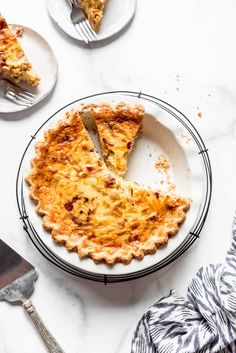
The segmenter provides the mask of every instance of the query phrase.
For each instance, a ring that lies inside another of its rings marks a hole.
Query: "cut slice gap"
[[[93,104],[83,107],[83,111],[87,110],[91,112],[95,120],[98,132],[100,145],[101,145],[102,153],[106,161],[107,167],[120,176],[124,176],[127,169],[127,161],[129,153],[131,152],[136,138],[140,130],[142,121],[144,117],[144,110],[143,106],[137,104],[132,106],[121,102],[115,105],[103,104]]]

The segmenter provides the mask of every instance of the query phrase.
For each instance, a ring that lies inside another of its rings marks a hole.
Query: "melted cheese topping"
[[[138,104],[132,107],[124,103],[119,103],[119,104],[112,106],[108,104],[90,105],[84,108],[84,110],[91,110],[96,122],[99,135],[100,144],[102,149],[102,152],[105,157],[107,166],[113,171],[123,177],[127,169],[127,158],[132,149],[136,137],[139,131],[144,115],[144,108]]]
[[[0,15],[0,74],[4,79],[8,79],[15,82],[23,81],[33,86],[39,83],[40,79],[32,67],[31,63],[28,60],[16,37],[10,29],[5,19]]]
[[[179,226],[185,219],[185,214],[191,203],[183,198],[140,188],[136,183],[129,182],[119,177],[109,170],[97,152],[81,120],[79,112],[71,111],[66,114],[66,118],[59,123],[55,128],[45,133],[45,140],[36,145],[37,153],[32,162],[32,170],[26,179],[31,188],[30,195],[38,204],[37,211],[43,218],[43,224],[50,232],[57,243],[65,244],[68,250],[77,252],[82,257],[91,257],[97,262],[104,261],[109,264],[117,262],[129,263],[133,258],[142,259],[146,253],[154,253],[159,245],[167,243],[169,236],[177,233]]]
[[[105,6],[107,2],[107,0],[76,0],[83,9],[87,17],[89,22],[94,30],[97,31],[100,25],[100,23],[102,19]]]

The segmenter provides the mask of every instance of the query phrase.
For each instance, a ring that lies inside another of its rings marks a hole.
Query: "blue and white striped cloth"
[[[163,298],[154,305],[144,314],[137,327],[132,343],[131,353],[236,353],[236,216],[233,222],[233,240],[224,264],[211,265],[201,268],[193,279],[188,289],[187,299],[178,295],[173,289],[169,296]]]

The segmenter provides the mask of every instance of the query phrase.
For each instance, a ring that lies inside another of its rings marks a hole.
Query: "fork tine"
[[[35,102],[35,98],[32,98],[34,97],[28,95],[27,92],[23,92],[14,90],[10,88],[8,91],[8,92],[12,92],[12,95],[13,93],[16,97],[17,95],[19,99],[22,98],[26,101],[30,102],[28,103],[33,103]]]
[[[89,30],[88,31],[91,35],[93,41],[96,40],[97,40],[97,34],[93,29],[90,24],[88,20],[86,19],[84,22],[85,27]]]
[[[29,98],[36,99],[37,97],[38,96],[34,94],[21,88],[17,86],[15,86],[11,84],[9,84],[10,89],[11,89],[18,92],[19,93],[23,94],[27,97]]]
[[[20,101],[14,94],[13,95],[11,91],[8,91],[5,95],[5,97],[17,104],[22,106],[26,106],[29,107],[33,104],[31,103],[29,103],[20,99]]]
[[[27,98],[26,98],[23,96],[11,90],[9,90],[8,93],[9,94],[14,97],[18,100],[29,105],[35,104],[34,103],[34,101],[30,100]]]
[[[87,41],[87,44],[91,42],[91,40],[88,34],[83,25],[83,21],[81,21],[80,23],[79,21],[79,26],[81,30],[82,33],[83,31],[83,34]]]
[[[80,27],[83,28],[83,31],[87,37],[89,41],[89,42],[93,41],[93,37],[91,36],[90,32],[87,28],[85,22],[86,21],[81,21],[80,23]]]
[[[81,37],[83,41],[87,44],[89,43],[89,42],[86,35],[84,33],[82,29],[79,24],[75,24],[75,27],[77,31]]]

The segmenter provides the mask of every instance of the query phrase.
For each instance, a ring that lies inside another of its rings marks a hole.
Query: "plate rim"
[[[170,104],[160,99],[150,95],[141,92],[129,91],[111,91],[107,92],[103,92],[80,98],[73,101],[60,108],[53,114],[40,126],[32,137],[27,146],[21,159],[17,176],[17,180],[16,189],[18,209],[21,216],[24,216],[21,210],[18,196],[19,186],[19,180],[21,168],[25,155],[29,147],[33,141],[36,135],[43,127],[50,120],[57,114],[64,109],[73,104],[92,97],[104,95],[104,96],[113,94],[114,96],[121,94],[128,96],[130,95],[136,98],[143,98],[153,102],[152,99],[156,101],[153,103],[163,103],[168,108],[172,109],[179,114],[186,120],[196,135],[194,139],[197,146],[202,157],[207,157],[208,166],[209,170],[208,176],[205,169],[207,168],[203,168],[204,177],[206,177],[209,189],[209,194],[206,202],[206,198],[203,207],[207,207],[204,215],[202,220],[203,224],[198,227],[198,223],[200,222],[202,214],[204,210],[201,210],[204,198],[203,196],[197,217],[192,226],[193,228],[197,222],[196,228],[196,232],[192,233],[194,240],[187,248],[198,238],[201,230],[205,221],[209,209],[211,198],[212,188],[212,184],[211,177],[212,179],[211,166],[209,156],[207,150],[203,141],[199,133],[189,119],[181,112]],[[141,273],[148,272],[147,275],[150,272],[151,268],[157,267],[163,263],[168,262],[162,266],[162,267],[167,265],[170,261],[172,262],[171,258],[178,252],[181,252],[181,248],[185,247],[185,246],[189,241],[188,233],[185,238],[177,248],[166,257],[155,264],[149,267],[136,271],[130,273],[120,274],[108,274],[94,273],[88,270],[87,272],[96,276],[104,277],[104,275],[111,278],[120,277],[124,278],[128,276],[134,277]],[[53,254],[60,262],[65,264],[79,273],[82,272],[87,270],[77,268],[71,264],[68,263],[63,259],[55,254]],[[200,141],[200,147],[196,140],[196,136]],[[192,227],[190,231],[191,234]],[[176,256],[179,257],[180,255]]]
[[[12,110],[2,111],[0,107],[0,112],[1,114],[16,113],[32,108],[43,100],[52,92],[55,87],[57,81],[58,75],[58,61],[54,52],[52,48],[46,39],[39,33],[30,27],[24,25],[13,23],[9,23],[9,26],[22,27],[25,32],[25,30],[31,32],[32,32],[37,36],[43,41],[50,51],[55,63],[55,70],[54,79],[50,87],[35,103],[30,106],[23,106],[15,104],[15,106],[19,108],[16,110]]]
[[[131,10],[130,15],[127,19],[118,30],[117,27],[112,33],[96,40],[90,41],[87,45],[91,44],[99,43],[107,40],[120,33],[125,26],[129,24],[131,22],[135,15],[137,6],[137,0],[129,0],[133,2],[133,5]],[[46,0],[46,4],[49,15],[59,28],[70,37],[80,42],[81,43],[85,44],[84,40],[77,35],[76,34],[74,35],[65,29],[63,25],[61,23],[60,19],[57,18],[52,10],[51,5],[51,3],[55,3],[51,0]]]

